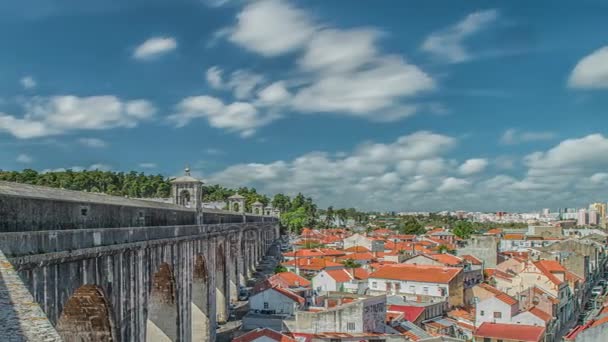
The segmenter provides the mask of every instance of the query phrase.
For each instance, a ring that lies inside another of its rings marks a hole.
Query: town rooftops
[[[334,262],[319,258],[307,259],[298,259],[300,258],[292,260],[285,262],[281,264],[288,267],[297,267],[304,270],[308,270],[315,271],[322,270],[329,267],[339,267],[344,268],[345,265]]]
[[[337,282],[340,283],[350,282],[352,279],[351,275],[349,274],[347,270],[343,269],[338,269],[340,270],[326,270],[325,272],[332,278]]]
[[[393,265],[387,265],[370,274],[370,278],[389,279],[397,280],[447,284],[459,274],[462,270],[461,268],[457,268],[438,266],[399,264],[395,264]]]
[[[403,313],[404,315],[404,319],[411,322],[415,322],[421,315],[425,310],[425,307],[418,306],[398,305],[389,305],[388,308],[390,311],[394,311]]]
[[[553,319],[553,316],[546,312],[536,307],[533,307],[528,310],[528,311],[535,316],[541,319],[547,324]]]
[[[283,285],[282,287],[294,288],[301,287],[307,287],[311,286],[311,282],[308,280],[292,272],[282,272],[274,275],[267,279],[269,281],[275,285]]]
[[[457,256],[445,253],[441,253],[443,254],[437,254],[429,255],[429,257],[438,262],[443,264],[447,266],[452,266],[461,264],[463,261],[463,259]]]
[[[251,342],[255,341],[259,339],[265,341],[269,340],[279,342],[296,342],[296,340],[290,337],[268,328],[258,328],[233,339],[232,342]]]
[[[537,326],[491,323],[485,322],[473,333],[477,337],[510,340],[526,342],[540,342],[544,336],[545,328]]]

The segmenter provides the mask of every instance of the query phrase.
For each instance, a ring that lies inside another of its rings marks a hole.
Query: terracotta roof
[[[466,254],[468,255],[462,255],[462,258],[466,260],[472,264],[473,265],[482,265],[483,263],[482,261],[474,256],[470,255]]]
[[[533,292],[537,294],[547,298],[549,300],[554,304],[559,304],[559,300],[554,296],[550,293],[539,287],[535,286],[533,288]]]
[[[494,287],[488,284],[483,283],[476,285],[483,289],[494,294],[496,298],[502,301],[506,304],[509,305],[513,305],[518,303],[518,301],[514,298]]]
[[[272,276],[268,279],[271,283],[275,282],[277,284],[287,285],[282,287],[307,287],[311,285],[310,281],[292,272],[282,272]]]
[[[437,254],[429,255],[430,258],[447,266],[455,266],[461,264],[463,260],[459,257],[450,254],[444,253],[442,254]]]
[[[326,256],[341,256],[345,255],[344,251],[334,250],[336,249],[323,248],[319,248],[320,251]]]
[[[364,252],[362,253],[353,253],[340,257],[339,260],[343,260],[343,261],[351,259],[356,261],[359,260],[370,260],[374,259],[374,256],[369,252]]]
[[[250,342],[260,338],[265,337],[278,342],[296,342],[296,340],[292,338],[282,334],[274,330],[267,328],[260,328],[253,330],[233,339],[232,342]]]
[[[301,258],[325,256],[326,254],[320,250],[318,249],[299,249],[299,250],[283,253],[283,256],[292,258],[293,257],[297,258]]]
[[[410,281],[414,281],[432,283],[440,283],[447,284],[461,272],[462,268],[455,268],[438,266],[420,265],[399,264],[397,265],[389,265],[382,267],[370,275],[370,278],[390,279]]]
[[[339,270],[327,270],[323,272],[325,272],[332,278],[337,282],[341,283],[350,282],[352,279],[350,274],[345,269],[341,269]]]
[[[343,250],[346,252],[369,252],[371,251],[367,248],[363,246],[353,246]]]
[[[296,267],[296,260],[297,260],[297,267],[304,270],[310,270],[315,271],[322,270],[328,267],[340,267],[344,268],[344,265],[323,259],[317,258],[311,259],[295,259],[282,263],[282,265],[287,266]]]
[[[594,321],[593,322],[590,327],[595,327],[608,323],[608,316],[605,316],[601,318]]]
[[[505,234],[503,237],[504,240],[524,240],[524,234],[515,234],[511,233],[513,234]]]
[[[533,307],[528,310],[528,311],[534,315],[538,317],[547,323],[551,321],[553,318],[553,316],[546,312],[536,307]]]
[[[491,323],[485,322],[473,333],[477,337],[485,337],[497,339],[522,341],[527,342],[539,342],[544,335],[545,329],[544,327],[525,325],[504,324],[496,323]]]
[[[305,300],[304,298],[286,289],[284,289],[280,287],[273,287],[272,290],[274,290],[291,299],[294,301],[295,301],[302,305],[304,304]]]
[[[370,272],[369,272],[365,269],[360,267],[354,269],[354,278],[360,280],[364,280],[369,278]]]
[[[475,314],[471,312],[461,308],[456,308],[446,313],[448,317],[464,319],[472,322],[473,321],[475,320]]]
[[[561,272],[565,273],[566,269],[560,264],[556,261],[548,260],[540,260],[542,261],[537,261],[533,263],[548,279],[556,285],[559,285],[563,283],[563,281],[556,277],[553,273]]]
[[[395,311],[400,312],[404,314],[404,319],[411,322],[415,322],[425,310],[425,308],[423,307],[417,306],[395,305],[389,305],[388,309],[392,311]]]
[[[497,235],[502,233],[504,231],[500,228],[493,228],[489,230],[483,235]]]

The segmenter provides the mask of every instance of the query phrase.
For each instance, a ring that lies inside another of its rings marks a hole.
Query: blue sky
[[[608,36],[608,4],[601,1],[558,2],[500,1],[381,1],[373,6],[364,1],[226,0],[144,0],[92,2],[27,0],[0,4],[0,168],[52,170],[66,168],[95,168],[177,175],[187,163],[206,181],[231,186],[250,185],[268,193],[301,191],[314,197],[321,205],[352,206],[364,209],[420,210],[464,209],[475,210],[536,210],[543,207],[585,206],[590,201],[606,201],[608,137],[606,133],[608,98]]]

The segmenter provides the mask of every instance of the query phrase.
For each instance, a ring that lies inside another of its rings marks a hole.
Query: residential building
[[[250,311],[263,314],[282,314],[291,316],[295,314],[297,310],[303,308],[305,304],[305,299],[294,293],[278,286],[264,289],[260,292],[256,293],[249,297],[249,303]]]
[[[267,328],[259,328],[248,332],[233,339],[232,338],[232,342],[296,342],[295,339],[286,335],[271,329]]]
[[[456,306],[464,304],[464,289],[463,272],[462,268],[422,265],[395,264],[397,265],[387,265],[370,274],[368,281],[368,286],[370,294],[387,294],[404,296],[406,299],[415,301],[424,302],[448,301],[450,305]]]

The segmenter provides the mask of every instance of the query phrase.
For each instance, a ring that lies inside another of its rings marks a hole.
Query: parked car
[[[594,296],[599,296],[603,294],[604,290],[605,289],[601,286],[596,286],[592,288],[591,294]]]

